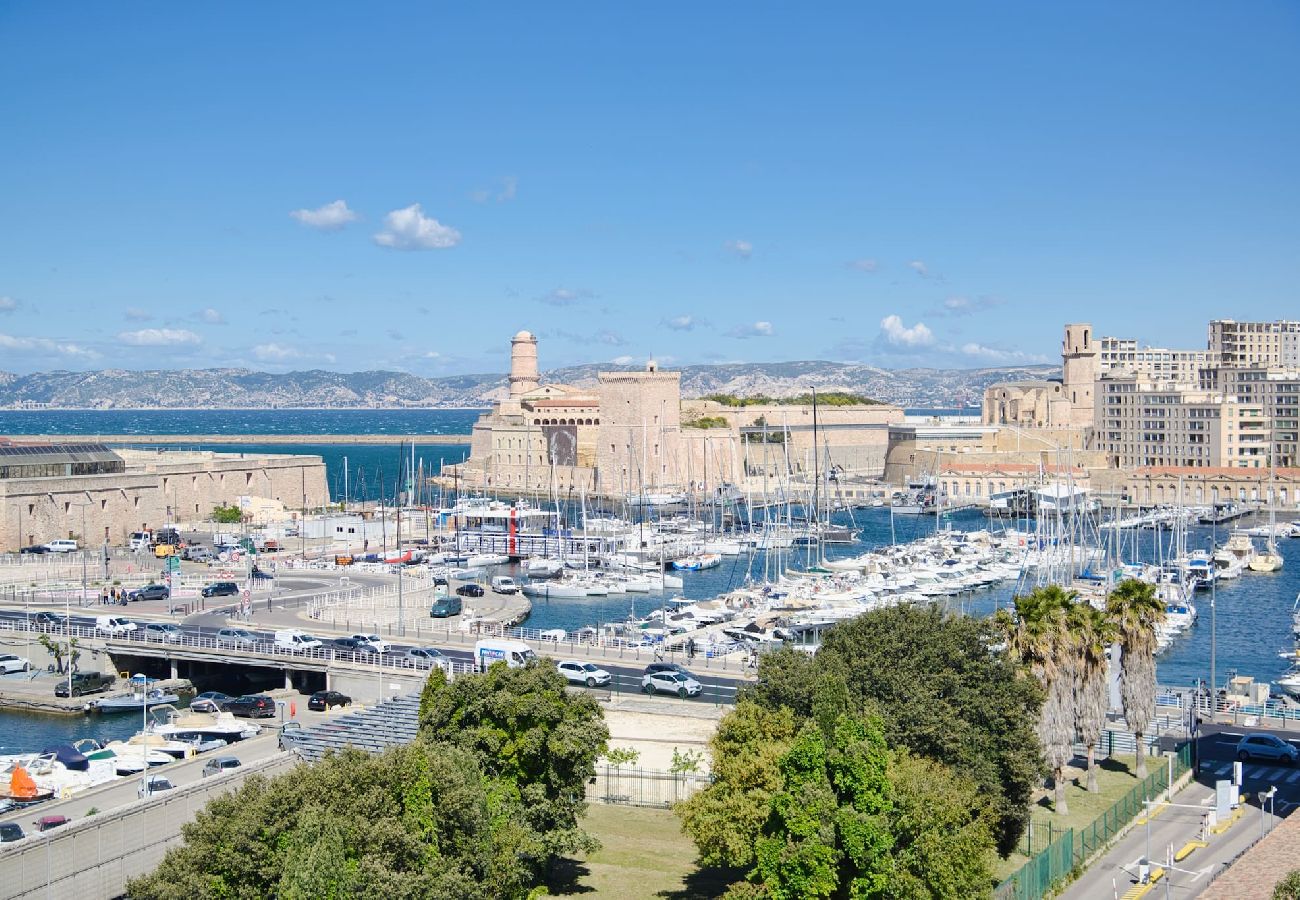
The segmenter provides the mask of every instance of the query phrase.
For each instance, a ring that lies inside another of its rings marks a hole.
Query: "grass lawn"
[[[1049,821],[1055,830],[1086,827],[1135,786],[1140,780],[1133,774],[1135,756],[1117,756],[1099,762],[1098,783],[1100,792],[1094,795],[1086,790],[1086,769],[1072,767],[1067,769],[1066,798],[1069,814],[1062,816],[1053,812],[1054,792],[1046,787],[1037,792],[1031,805],[1031,815],[1035,828],[1046,828]],[[996,880],[1000,881],[1011,875],[1028,861],[1028,857],[1015,853],[1006,860],[998,860],[995,869]],[[1164,757],[1148,757],[1148,774],[1167,764]],[[1046,846],[1035,841],[1035,850]]]
[[[720,896],[731,881],[739,877],[736,873],[697,868],[695,846],[682,831],[677,817],[670,810],[592,803],[582,825],[602,842],[602,848],[583,859],[567,861],[551,885],[552,896],[585,897],[669,898],[673,900],[693,900]]]

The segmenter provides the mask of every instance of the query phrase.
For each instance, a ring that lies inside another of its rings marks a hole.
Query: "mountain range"
[[[0,408],[85,408],[108,409],[153,408],[204,408],[477,407],[505,395],[508,386],[504,374],[473,374],[430,378],[394,371],[342,373],[320,370],[268,373],[244,369],[136,370],[108,369],[90,372],[57,371],[19,375],[0,371]],[[998,382],[1059,377],[1059,367],[1044,365],[965,369],[912,368],[893,370],[866,365],[817,361],[686,366],[682,368],[682,393],[687,398],[716,393],[781,397],[804,393],[812,389],[846,391],[907,407],[952,407],[978,405],[984,388]],[[555,369],[543,374],[543,381],[593,387],[599,371],[636,369],[602,364]]]

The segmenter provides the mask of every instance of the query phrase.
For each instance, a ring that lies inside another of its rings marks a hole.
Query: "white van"
[[[322,647],[322,642],[297,629],[277,630],[274,634],[274,644],[276,648],[294,651],[305,651]]]
[[[102,633],[112,636],[126,635],[139,629],[137,624],[124,617],[116,616],[97,616],[96,620],[95,629],[97,633]]]
[[[136,532],[132,532],[129,539],[128,548],[133,552],[137,552],[149,549],[152,543],[153,536],[151,531],[140,531]]]
[[[48,542],[44,546],[47,551],[61,553],[74,552],[78,550],[78,543],[74,540],[62,539]]]
[[[505,576],[494,576],[491,580],[491,587],[494,592],[504,594],[514,594],[518,592],[519,588],[518,584],[511,577]]]
[[[493,663],[504,662],[509,668],[522,667],[537,658],[533,650],[524,642],[500,639],[485,639],[477,642],[475,646],[475,666],[480,671],[486,671]]]

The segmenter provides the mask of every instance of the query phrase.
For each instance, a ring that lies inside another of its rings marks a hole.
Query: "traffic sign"
[[[173,556],[169,556],[166,560],[166,570],[169,572],[178,572],[181,568],[179,557]]]

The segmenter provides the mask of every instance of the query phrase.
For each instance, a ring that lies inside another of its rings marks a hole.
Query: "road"
[[[1149,857],[1162,865],[1171,847],[1174,853],[1203,835],[1204,815],[1213,807],[1216,781],[1233,779],[1238,740],[1252,730],[1222,725],[1204,725],[1197,743],[1197,766],[1195,779],[1149,822],[1135,827],[1063,893],[1062,897],[1081,899],[1122,895],[1136,884],[1140,860]],[[1208,886],[1211,877],[1252,845],[1277,819],[1292,814],[1300,804],[1300,767],[1261,761],[1243,761],[1242,814],[1225,832],[1211,836],[1208,847],[1196,849],[1169,874],[1167,887],[1163,881],[1150,896],[1195,897]],[[1267,730],[1300,748],[1300,731]],[[1259,793],[1276,787],[1274,799],[1261,810]],[[1154,758],[1151,765],[1160,765],[1160,758]]]
[[[183,635],[199,639],[216,637],[221,628],[241,627],[252,635],[256,648],[268,652],[273,645],[275,627],[232,624],[226,619],[232,608],[225,604],[181,618],[166,613],[167,601],[147,601],[127,607],[75,607],[70,620],[73,626],[94,629],[96,615],[126,616],[139,624],[152,621],[166,621],[175,625]],[[742,677],[714,674],[701,669],[691,669],[692,673],[703,687],[696,699],[703,702],[729,704],[734,703],[738,687],[748,682]],[[639,661],[633,664],[595,659],[596,664],[612,674],[612,683],[597,689],[629,693],[641,691],[645,664]],[[473,663],[473,649],[468,644],[434,640],[428,643],[393,642],[388,658],[400,658],[410,649],[417,646],[436,649],[451,661],[467,666]],[[0,622],[20,629],[33,613],[27,610],[0,608]],[[374,662],[374,654],[334,647],[335,658],[352,662]],[[343,632],[312,627],[313,633],[327,645]],[[286,619],[284,627],[301,627],[302,621],[292,617]],[[551,656],[558,660],[566,658],[562,643]],[[199,691],[209,689],[205,685],[197,684]]]

